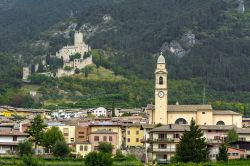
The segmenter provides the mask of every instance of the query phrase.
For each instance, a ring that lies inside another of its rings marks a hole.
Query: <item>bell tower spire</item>
[[[168,93],[167,84],[167,72],[168,74],[166,67],[165,59],[161,52],[159,57],[158,57],[156,70],[155,71],[155,108],[153,112],[153,123],[156,124],[160,123],[163,124],[168,124],[167,119],[168,119],[167,114],[168,96],[167,98]]]

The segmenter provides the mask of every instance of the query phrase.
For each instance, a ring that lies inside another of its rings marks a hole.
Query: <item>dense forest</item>
[[[0,5],[0,50],[1,54],[0,69],[1,84],[0,89],[0,104],[11,104],[15,98],[30,103],[22,105],[20,101],[18,106],[43,106],[35,99],[30,99],[22,87],[26,86],[21,82],[21,69],[23,65],[30,64],[49,54],[54,54],[63,45],[72,43],[73,32],[74,28],[69,30],[69,34],[66,38],[64,33],[70,25],[77,23],[76,29],[82,31],[85,35],[85,41],[95,50],[102,50],[105,54],[95,54],[94,61],[97,65],[113,71],[115,76],[120,76],[127,80],[111,81],[99,79],[52,79],[42,78],[43,81],[35,81],[39,76],[33,76],[34,84],[42,89],[46,89],[49,95],[54,86],[73,93],[79,92],[84,96],[79,98],[66,97],[78,104],[74,105],[61,102],[61,106],[88,107],[105,104],[110,105],[115,102],[122,107],[137,107],[144,106],[148,103],[153,102],[153,84],[155,64],[159,52],[163,51],[167,61],[168,70],[170,103],[204,103],[203,91],[206,91],[205,102],[214,104],[216,108],[226,108],[242,111],[247,110],[250,97],[250,38],[250,31],[249,27],[250,21],[250,1],[244,1],[245,11],[239,9],[239,1],[235,0],[159,0],[155,1],[149,0],[49,0],[39,0],[35,1],[29,0],[4,0]],[[43,100],[53,100],[50,98],[66,98],[54,92],[52,97],[43,93]],[[175,43],[176,48],[183,52],[182,56],[171,50],[171,43]],[[48,47],[34,46],[38,41],[48,43]],[[185,37],[189,32],[193,35],[193,44],[190,44],[190,38]],[[52,82],[45,86],[47,81]],[[15,94],[19,94],[19,99]]]

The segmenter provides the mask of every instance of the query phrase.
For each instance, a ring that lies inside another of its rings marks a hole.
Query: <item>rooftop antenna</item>
[[[203,106],[206,102],[206,93],[205,84],[203,87]]]

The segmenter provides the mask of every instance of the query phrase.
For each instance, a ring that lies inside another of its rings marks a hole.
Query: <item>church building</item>
[[[180,104],[172,105],[168,105],[168,95],[167,76],[168,72],[164,56],[162,54],[158,58],[155,73],[155,106],[145,108],[149,115],[149,124],[161,124],[165,125],[170,124],[189,124],[192,118],[195,120],[198,125],[234,125],[240,128],[242,127],[242,114],[228,110],[213,110],[212,105],[178,105]]]

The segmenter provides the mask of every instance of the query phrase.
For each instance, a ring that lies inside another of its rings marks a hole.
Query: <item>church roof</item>
[[[157,64],[165,64],[165,59],[163,55],[162,56],[162,52],[161,55],[158,57]]]
[[[214,110],[213,113],[215,115],[226,115],[224,114],[229,115],[239,115],[241,114],[230,110]]]
[[[168,111],[191,111],[206,110],[212,110],[212,106],[210,105],[168,105]]]

